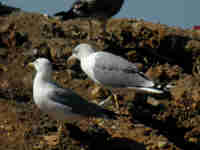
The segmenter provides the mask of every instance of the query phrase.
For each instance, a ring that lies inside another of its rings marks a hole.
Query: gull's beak
[[[29,62],[27,66],[30,68],[34,68],[34,63],[31,62],[30,64]]]
[[[71,61],[72,59],[76,59],[76,56],[73,55],[71,56],[67,59],[67,61]]]

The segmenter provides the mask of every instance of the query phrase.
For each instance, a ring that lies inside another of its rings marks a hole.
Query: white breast
[[[81,59],[81,67],[84,72],[94,81],[98,83],[100,83],[96,80],[94,70],[96,61],[95,61],[96,59],[95,58],[97,57],[95,53],[92,54],[87,57]]]
[[[33,96],[35,104],[41,109],[45,109],[43,108],[46,107],[46,103],[48,100],[47,101],[47,96],[51,89],[46,87],[47,86],[46,82],[42,80],[41,75],[40,73],[37,73],[35,79],[34,78],[33,92]]]

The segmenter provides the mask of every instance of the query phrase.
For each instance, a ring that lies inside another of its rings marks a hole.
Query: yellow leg
[[[62,133],[63,127],[63,125],[61,121],[57,121],[58,127],[58,132],[57,133],[59,137]]]
[[[113,100],[114,103],[116,108],[119,109],[119,104],[118,99],[116,94],[113,94],[98,104],[101,106],[105,105],[105,104],[111,100]]]
[[[62,135],[62,131],[63,132],[67,135],[68,134],[67,130],[63,121],[58,121],[58,133],[57,133],[59,136]]]
[[[113,98],[116,108],[119,109],[119,102],[116,94],[113,94]]]

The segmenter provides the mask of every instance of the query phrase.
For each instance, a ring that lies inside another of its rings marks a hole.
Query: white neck
[[[51,72],[39,71],[41,72],[37,72],[33,82],[34,82],[33,85],[33,90],[34,100],[36,104],[42,103],[43,97],[42,100],[40,95],[38,98],[38,93],[43,92],[43,91],[45,88],[47,84],[45,84],[51,80]]]
[[[51,81],[52,77],[51,74],[53,73],[49,72],[42,71],[38,72],[37,72],[35,77],[34,80],[34,89],[38,87],[37,83],[38,84],[43,83]]]
[[[80,56],[81,56],[80,58],[79,56],[80,60],[84,59],[90,55],[95,52],[94,50],[90,49],[86,50],[85,50],[79,53],[81,53]]]
[[[36,80],[36,78],[44,81],[48,81],[51,80],[52,76],[52,72],[46,70],[42,70],[44,71],[37,72],[35,78]]]

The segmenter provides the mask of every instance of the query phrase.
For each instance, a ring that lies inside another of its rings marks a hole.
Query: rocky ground
[[[184,30],[177,27],[169,27],[165,25],[129,19],[110,19],[108,25],[107,34],[103,36],[98,22],[92,21],[95,28],[92,41],[90,40],[89,33],[90,31],[88,22],[83,20],[71,20],[63,22],[40,14],[21,12],[15,12],[9,15],[4,15],[0,16],[0,119],[0,149],[5,150],[13,149],[18,150],[46,149],[59,150],[67,149],[68,150],[98,150],[102,149],[119,150],[200,150],[200,79],[199,75],[200,71],[200,35],[199,31],[189,30]],[[66,61],[71,54],[72,49],[78,44],[84,42],[92,44],[96,49],[101,50],[108,51],[121,56],[133,62],[137,62],[139,67],[149,77],[157,82],[174,84],[169,95],[159,96],[148,95],[125,90],[117,89],[119,104],[119,110],[113,103],[105,107],[122,115],[115,121],[89,119],[81,121],[75,124],[66,123],[66,130],[62,134],[58,136],[57,131],[57,122],[49,118],[38,109],[33,102],[32,95],[32,85],[33,71],[26,67],[27,63],[32,61],[39,57],[46,57],[52,61],[55,70],[54,75],[54,79],[64,87],[71,88],[82,96],[90,101],[99,102],[109,96],[110,92],[106,89],[95,84],[81,71],[77,61]]]

